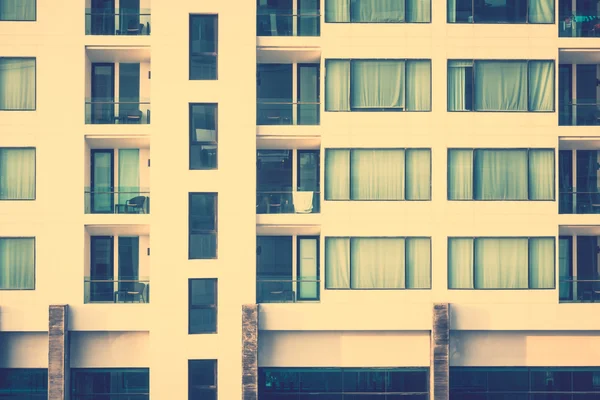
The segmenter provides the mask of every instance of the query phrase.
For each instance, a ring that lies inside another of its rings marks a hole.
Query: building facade
[[[553,0],[496,0],[486,3],[469,0],[207,0],[203,1],[97,0],[74,1],[0,0],[0,398],[106,399],[331,399],[576,400],[600,398],[600,323],[594,317],[600,293],[600,139],[600,12],[594,2]]]

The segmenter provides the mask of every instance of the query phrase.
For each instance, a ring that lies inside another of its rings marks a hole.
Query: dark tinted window
[[[189,279],[189,334],[208,333],[215,333],[217,329],[217,279]]]
[[[189,204],[189,259],[208,259],[217,257],[217,194],[213,193],[190,193]]]
[[[217,396],[217,360],[188,360],[188,400],[215,400]]]
[[[190,169],[194,170],[205,169],[213,169],[217,168],[217,104],[190,104]]]
[[[190,15],[190,80],[217,80],[218,26],[218,17],[215,15]]]

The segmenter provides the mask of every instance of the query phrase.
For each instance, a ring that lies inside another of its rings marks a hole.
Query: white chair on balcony
[[[313,199],[314,191],[309,191],[303,192],[293,191],[293,202],[294,208],[296,213],[311,213],[313,208]]]

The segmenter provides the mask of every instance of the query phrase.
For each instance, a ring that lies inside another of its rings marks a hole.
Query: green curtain
[[[119,204],[124,204],[129,200],[137,196],[140,196],[139,177],[139,168],[140,164],[139,157],[139,149],[120,149],[118,155],[119,153]]]
[[[406,252],[406,288],[417,289],[427,289],[431,288],[431,238],[408,238],[405,240]]]
[[[408,60],[406,63],[406,111],[431,111],[431,60]]]
[[[325,0],[325,22],[350,22],[350,0]]]
[[[529,288],[534,289],[551,289],[555,287],[555,239],[550,237],[546,238],[531,238],[529,242]]]
[[[529,200],[554,200],[554,176],[555,166],[554,149],[529,149]]]
[[[350,177],[351,197],[352,200],[404,200],[405,157],[404,150],[400,149],[355,149],[351,151]]]
[[[475,61],[475,110],[480,111],[527,111],[528,107],[527,100],[527,62],[519,61]]]
[[[431,0],[406,0],[406,22],[413,23],[426,23],[431,22]]]
[[[473,61],[467,60],[448,60],[448,82],[447,95],[448,111],[468,111],[466,102],[467,96],[466,92],[467,82],[467,77],[466,70],[473,67]]]
[[[36,106],[36,81],[35,77],[36,69],[36,58],[0,57],[0,110],[35,110]]]
[[[342,149],[326,149],[325,158],[325,200],[350,200],[350,150]]]
[[[351,79],[351,107],[363,109],[376,108],[376,109],[389,108],[403,109],[405,106],[404,99],[405,101],[405,62],[394,60],[352,60],[352,64],[350,73]]]
[[[450,149],[448,152],[448,200],[473,200],[473,149]]]
[[[345,238],[329,237],[325,239],[325,287],[328,289],[346,289],[350,288],[350,238]]]
[[[326,65],[325,94],[325,111],[350,111],[350,60],[326,60],[325,67]]]
[[[474,158],[474,199],[479,200],[528,200],[528,175],[527,150],[496,150],[480,149],[475,151]]]
[[[18,289],[23,290],[35,288],[34,281],[35,283],[35,247],[33,238],[0,238],[0,289]]]
[[[408,200],[431,200],[431,149],[406,149],[406,179],[405,198]]]
[[[351,260],[351,288],[356,289],[396,289],[405,288],[405,240],[401,238],[352,238],[350,242]]]
[[[36,17],[36,0],[0,0],[0,21],[35,21]]]
[[[475,238],[475,252],[474,263],[475,289],[528,289],[528,238]]]
[[[474,287],[473,273],[474,259],[474,243],[473,238],[448,238],[448,287],[452,289],[473,289]]]
[[[351,5],[351,10],[350,8],[352,22],[374,23],[379,22],[404,22],[405,18],[405,0],[355,0]]]
[[[0,148],[0,199],[7,200],[31,200],[35,199],[35,149],[29,148]]]
[[[554,61],[530,61],[528,66],[529,92],[529,111],[554,111]]]
[[[529,0],[528,5],[528,14],[530,23],[554,23],[554,0]]]

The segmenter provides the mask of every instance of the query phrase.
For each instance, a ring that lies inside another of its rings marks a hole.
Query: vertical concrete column
[[[450,325],[449,320],[449,304],[434,304],[433,309],[433,321],[431,339],[431,370],[433,393],[432,400],[449,400],[449,329]]]
[[[254,304],[242,306],[242,400],[258,400],[258,306]]]
[[[67,400],[69,397],[69,357],[68,312],[68,305],[50,305],[49,310],[49,342],[48,365],[48,400]]]

